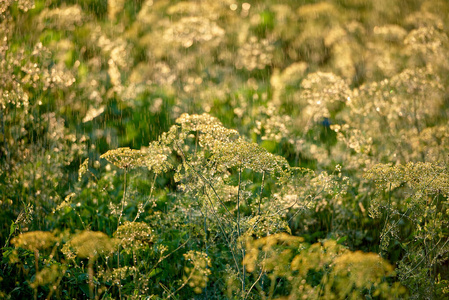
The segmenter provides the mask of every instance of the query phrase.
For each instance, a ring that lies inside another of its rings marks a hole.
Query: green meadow
[[[200,0],[192,1],[144,0],[2,0],[0,6],[0,299],[252,299],[256,300],[337,299],[449,299],[449,2],[445,0]]]

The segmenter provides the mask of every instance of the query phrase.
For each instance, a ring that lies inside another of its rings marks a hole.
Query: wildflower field
[[[0,299],[291,299],[449,299],[449,1],[443,0],[203,0],[189,1],[143,0],[1,0],[0,13]]]

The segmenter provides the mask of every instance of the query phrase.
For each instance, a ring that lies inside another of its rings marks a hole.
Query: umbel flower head
[[[168,162],[168,158],[171,152],[170,148],[166,146],[163,142],[156,141],[153,142],[147,147],[140,150],[132,149],[125,147],[107,151],[107,152],[100,156],[100,158],[104,158],[117,167],[127,170],[139,167],[146,167],[156,173],[165,172],[173,166]],[[82,167],[86,163],[83,163]]]
[[[195,293],[200,294],[203,288],[207,287],[208,277],[211,273],[210,266],[211,268],[211,259],[204,253],[197,251],[191,250],[183,255],[187,261],[189,265],[184,268],[186,274],[183,279],[189,282],[189,286],[193,289]]]
[[[36,273],[34,281],[29,285],[34,289],[38,288],[40,286],[44,286],[46,285],[55,283],[64,271],[63,267],[58,265],[59,264],[53,264],[52,266],[46,267],[38,272]]]
[[[167,171],[172,168],[172,164],[168,160],[172,150],[161,142],[159,141],[155,141],[150,143],[149,147],[145,148],[142,148],[141,152],[145,155],[144,159],[145,166],[150,170],[157,174]]]
[[[238,131],[224,127],[222,123],[216,118],[209,115],[205,113],[201,115],[190,115],[184,112],[176,121],[177,124],[181,125],[181,130],[184,132],[197,131],[200,135],[200,143],[205,146],[213,146],[215,141],[220,141],[224,142],[229,141],[239,136]]]
[[[32,231],[30,232],[23,233],[12,239],[11,242],[15,247],[18,247],[32,251],[37,250],[41,250],[46,249],[52,246],[57,240],[55,236],[51,232],[39,231]]]
[[[120,225],[114,235],[118,240],[120,244],[126,251],[134,249],[141,249],[152,242],[154,237],[152,230],[148,224],[141,222],[131,222],[127,221],[122,225]]]
[[[117,148],[119,149],[110,150],[99,157],[104,158],[117,167],[123,169],[131,169],[136,167],[145,166],[144,159],[144,154],[140,150],[130,149],[129,147]]]
[[[239,138],[239,139],[225,143],[219,143],[214,150],[215,153],[213,159],[218,165],[230,168],[234,167],[251,169],[256,172],[276,172],[288,167],[287,161],[282,157],[271,154],[265,149],[255,143],[251,143]]]
[[[96,258],[100,254],[106,254],[110,252],[114,249],[114,241],[108,237],[105,233],[101,232],[89,231],[84,231],[78,234],[77,234],[64,246],[62,250],[65,254],[71,258],[74,258],[73,255],[74,254],[80,258],[90,258],[88,259]]]

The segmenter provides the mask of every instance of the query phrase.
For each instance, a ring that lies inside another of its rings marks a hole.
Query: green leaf
[[[10,228],[10,235],[13,235],[15,231],[16,230],[18,225],[13,221],[12,222]]]
[[[345,237],[342,237],[337,240],[337,244],[341,244],[345,242],[348,238],[348,236],[343,236]]]
[[[156,268],[156,269],[151,270],[150,275],[149,273],[148,278],[150,278],[158,274],[162,271],[160,268]]]
[[[80,287],[80,288],[85,295],[89,295],[89,288],[88,284],[82,284],[78,286]]]

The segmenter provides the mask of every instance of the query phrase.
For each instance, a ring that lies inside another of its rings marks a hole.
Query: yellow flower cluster
[[[266,150],[255,143],[248,142],[241,138],[225,143],[217,143],[216,147],[213,149],[214,155],[212,158],[220,167],[231,168],[233,167],[250,169],[256,172],[271,172],[269,173],[277,172],[281,172],[283,168],[287,168],[288,164],[285,158],[271,154]]]
[[[197,251],[192,250],[183,255],[186,260],[187,260],[188,264],[184,269],[186,273],[183,278],[184,281],[188,281],[188,285],[193,289],[195,293],[200,294],[207,285],[208,277],[211,273],[210,269],[211,265],[211,261],[207,254]]]
[[[120,225],[114,235],[120,245],[124,248],[126,252],[131,252],[135,250],[143,249],[152,243],[154,237],[152,230],[146,223],[140,222],[133,222],[125,221],[123,225]]]
[[[115,241],[109,238],[106,234],[102,232],[90,231],[84,231],[77,234],[68,242],[63,246],[62,251],[66,256],[67,258],[71,259],[76,257],[83,258],[96,259],[98,255],[102,255],[107,254],[114,250]]]
[[[47,249],[55,244],[57,240],[53,233],[44,231],[33,231],[29,232],[23,233],[15,237],[11,240],[11,244],[12,244],[16,247],[20,247],[31,251]]]
[[[107,152],[100,156],[100,158],[104,158],[117,167],[122,169],[126,169],[126,170],[144,166],[144,154],[139,150],[131,149],[128,147],[123,147],[125,148],[120,148],[112,150],[107,151]]]
[[[386,299],[393,296],[397,297],[406,293],[406,289],[398,283],[389,284],[384,278],[394,275],[393,267],[376,253],[364,253],[360,251],[352,252],[332,239],[310,245],[304,242],[303,238],[289,235],[284,232],[272,235],[252,240],[248,239],[246,244],[247,252],[243,261],[249,273],[262,272],[267,272],[271,280],[275,282],[281,278],[289,282],[289,299],[358,299],[363,298],[367,290],[371,291],[372,295]]]

